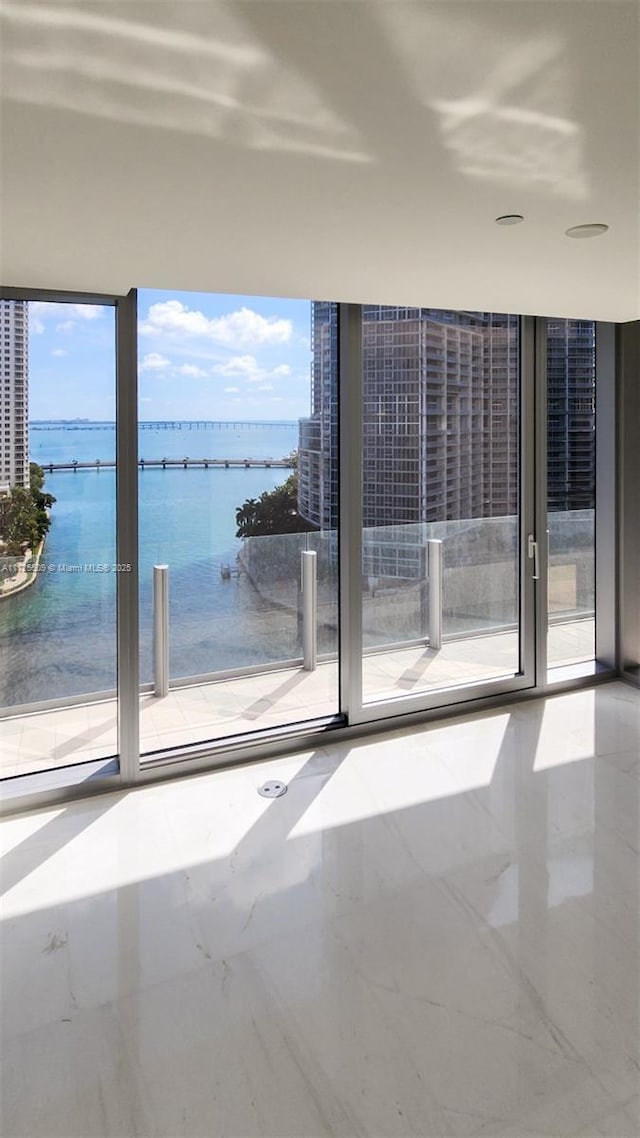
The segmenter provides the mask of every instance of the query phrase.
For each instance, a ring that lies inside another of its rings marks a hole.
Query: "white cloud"
[[[251,381],[255,381],[263,378],[265,373],[259,366],[257,361],[254,356],[249,355],[231,357],[225,363],[216,365],[213,369],[215,373],[223,376],[234,377],[236,376],[243,377]]]
[[[251,383],[261,383],[259,390],[272,390],[273,385],[266,381],[273,378],[278,379],[291,374],[291,368],[286,364],[280,365],[270,370],[261,366],[253,355],[243,355],[230,357],[225,363],[214,365],[213,373],[226,377],[243,379]]]
[[[230,394],[233,393],[238,393],[240,389],[238,387],[230,386],[231,387],[226,387],[223,389],[224,393]]]
[[[151,397],[141,397],[140,399],[140,403],[143,404],[148,404],[152,402],[152,401]]]
[[[281,344],[290,342],[292,334],[292,324],[290,320],[273,317],[266,318],[250,309],[244,307],[237,311],[213,321],[216,327],[216,335],[221,343],[232,347],[238,344]]]
[[[186,363],[177,368],[177,372],[185,377],[202,378],[207,376],[207,372],[196,365]]]
[[[51,350],[51,355],[55,357],[66,357],[69,353],[64,349],[59,348],[55,348]]]
[[[76,319],[91,321],[101,317],[103,310],[102,306],[89,304],[70,304],[62,302],[54,302],[32,301],[29,305],[29,315],[36,318],[38,324],[48,317],[54,317],[59,320],[64,316],[71,315]]]
[[[238,310],[219,317],[208,318],[199,310],[190,309],[178,299],[151,304],[146,319],[139,324],[140,335],[161,336],[183,340],[189,337],[201,337],[230,348],[264,344],[281,344],[290,342],[293,332],[292,321],[273,316],[265,317],[244,306]]]
[[[159,302],[150,306],[146,319],[139,323],[139,332],[143,335],[159,335],[166,333],[177,335],[188,335],[205,336],[210,335],[210,322],[200,311],[188,309],[183,303],[177,300],[171,300],[164,302]]]
[[[72,320],[67,320],[67,321],[60,323],[56,325],[56,332],[67,333],[73,330],[76,326],[76,322]]]
[[[100,318],[103,314],[103,310],[102,306],[96,305],[81,305],[73,305],[76,315],[85,320],[92,320]]]
[[[145,355],[139,365],[139,371],[155,371],[166,370],[171,364],[170,359],[156,352],[152,352]]]

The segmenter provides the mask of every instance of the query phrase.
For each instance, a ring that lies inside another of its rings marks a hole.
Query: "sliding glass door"
[[[399,307],[364,306],[360,311],[359,390],[359,539],[352,550],[360,565],[358,613],[350,632],[357,637],[361,674],[352,714],[366,719],[460,701],[533,683],[534,576],[538,563],[533,521],[532,416],[533,349],[531,324],[515,316]]]
[[[316,309],[310,302],[224,295],[139,292],[138,423],[140,673],[140,743],[143,759],[153,759],[182,747],[266,733],[296,724],[334,719],[338,712],[337,500],[331,489],[338,484],[331,449],[337,425],[327,420],[318,385],[310,381],[323,356],[322,332]]]

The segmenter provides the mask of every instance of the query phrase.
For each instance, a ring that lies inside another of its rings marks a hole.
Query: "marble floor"
[[[3,867],[3,1136],[9,1138],[445,1138],[452,1135],[491,1138],[637,1138],[640,1133],[639,987],[640,691],[617,682],[269,762],[155,785],[6,819],[0,828]],[[288,793],[273,801],[258,796],[256,787],[270,775],[288,782]]]
[[[338,663],[321,663],[313,673],[298,668],[250,674],[187,687],[173,687],[166,698],[158,699],[148,692],[140,696],[140,730],[142,754],[335,714],[338,707]],[[75,703],[64,707],[0,720],[0,778],[27,775],[35,772],[110,757],[117,752],[117,709],[114,699],[93,703]],[[363,689],[365,701],[388,698],[514,674],[518,667],[518,639],[514,631],[449,641],[437,652],[419,647],[369,653],[363,657]],[[550,659],[566,663],[593,658],[593,620],[583,620],[551,626],[549,641]]]

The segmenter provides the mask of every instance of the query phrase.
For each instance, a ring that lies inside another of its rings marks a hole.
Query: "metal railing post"
[[[169,608],[168,565],[154,565],[153,570],[153,655],[154,677],[154,696],[163,697],[168,694],[169,686]]]
[[[443,572],[442,539],[431,539],[427,541],[428,555],[428,608],[429,630],[429,648],[439,650],[442,646],[443,606]]]
[[[315,551],[306,550],[301,552],[301,575],[302,615],[303,668],[308,671],[315,671],[317,658],[317,555]]]

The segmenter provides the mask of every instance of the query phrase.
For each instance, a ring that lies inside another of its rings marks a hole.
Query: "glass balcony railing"
[[[429,542],[442,542],[442,580],[441,625],[443,639],[467,635],[475,635],[518,626],[518,587],[517,560],[518,524],[515,516],[492,519],[470,519],[370,529],[363,532],[363,571],[365,586],[363,605],[363,642],[365,650],[406,641],[415,642],[430,638],[429,617]]]
[[[300,555],[305,549],[317,552],[317,636],[320,655],[336,655],[338,643],[338,570],[337,533],[271,535],[246,539],[234,560],[218,564],[191,560],[188,550],[155,546],[154,560],[169,563],[171,575],[171,678],[178,679],[201,673],[269,665],[277,661],[298,662],[302,655],[302,608],[300,592]],[[366,528],[363,532],[363,645],[366,651],[428,638],[428,542],[441,540],[443,561],[442,630],[444,639],[480,635],[518,627],[519,600],[518,522],[514,516]],[[593,618],[595,599],[593,509],[551,513],[549,548],[549,610],[552,625]],[[150,629],[152,549],[144,551],[141,590],[143,680],[151,681]],[[211,623],[190,624],[188,594],[211,590]],[[226,589],[228,602],[214,601]]]
[[[548,582],[548,667],[585,662],[595,659],[595,513],[593,509],[550,512],[548,516],[549,539]]]
[[[225,556],[173,540],[170,533],[140,545],[140,654],[142,698],[149,723],[146,750],[159,749],[166,720],[172,746],[186,731],[190,742],[226,733],[338,713],[337,668],[339,637],[338,534],[332,531],[252,537],[238,542]],[[434,688],[454,683],[471,660],[477,677],[517,670],[519,613],[519,525],[514,516],[367,528],[363,532],[362,593],[362,645],[366,669],[376,655],[385,662],[370,681],[370,692],[406,690],[406,654],[433,641],[435,619],[444,650],[441,663],[432,660],[428,679]],[[64,744],[51,743],[52,761],[77,761],[115,753],[115,630],[116,575],[110,562],[80,552],[74,565],[54,563],[46,547],[40,560],[5,557],[0,619],[1,702],[6,715],[73,711]],[[593,659],[595,586],[593,509],[549,514],[549,665]],[[175,709],[152,697],[155,682],[153,577],[155,565],[168,565],[168,677],[170,693],[191,688],[203,693],[207,685],[221,693],[200,736],[195,704]],[[439,609],[434,616],[430,543],[438,543],[442,567]],[[307,555],[313,555],[313,604],[309,604],[300,584]],[[455,663],[439,670],[454,649]],[[313,663],[309,666],[309,642],[313,642]],[[237,708],[233,723],[228,708]]]
[[[313,552],[316,556],[317,603],[315,632],[318,656],[337,655],[338,631],[338,571],[337,535],[336,531],[267,535],[238,541],[236,550],[224,555],[195,550],[191,544],[161,540],[142,544],[140,551],[140,607],[141,683],[153,682],[153,565],[168,565],[169,611],[169,671],[170,683],[210,675],[301,664],[303,655],[303,604],[301,590],[302,552]]]
[[[480,518],[363,530],[363,575],[365,594],[363,609],[363,643],[367,649],[430,637],[427,619],[428,560],[427,547],[430,540],[442,540],[443,577],[442,590],[442,630],[444,639],[518,628],[519,589],[518,522],[514,516],[484,519]],[[594,510],[557,511],[549,515],[549,612],[551,625],[593,620],[595,603]]]

